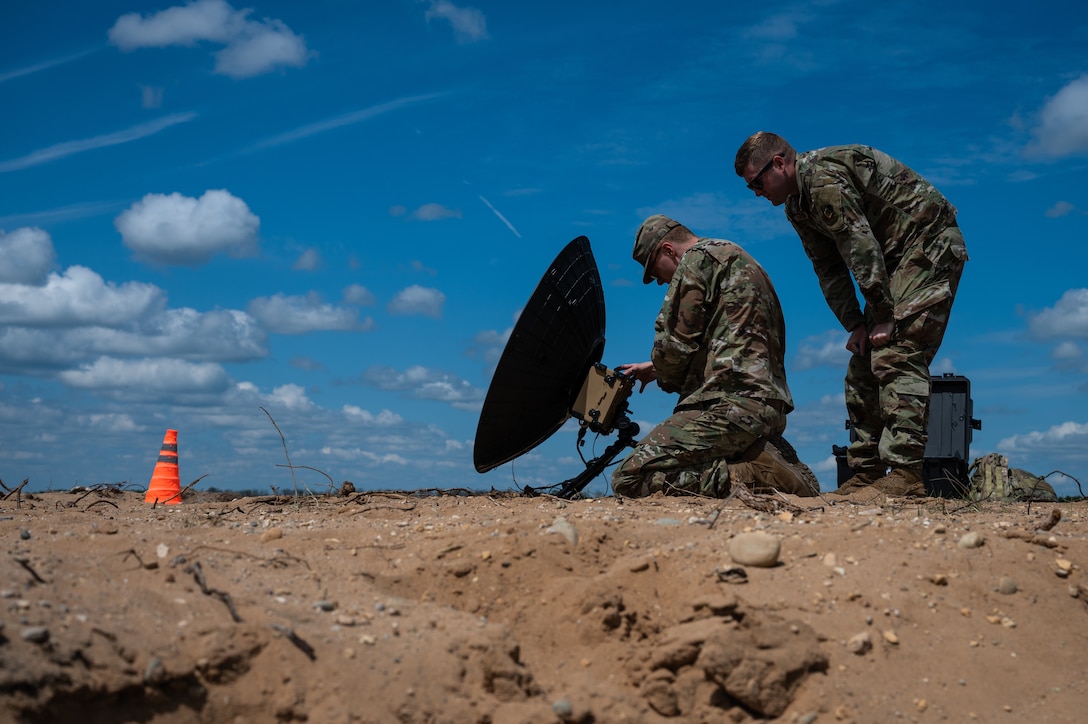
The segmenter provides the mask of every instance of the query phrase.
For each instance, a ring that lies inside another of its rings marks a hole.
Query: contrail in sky
[[[83,52],[39,63],[38,64],[6,72],[0,72],[0,83],[2,83],[20,77],[38,72],[79,59],[95,51],[96,50],[89,50]]]
[[[0,173],[20,170],[63,158],[81,152],[125,143],[155,134],[171,126],[188,121],[196,117],[197,113],[189,112],[172,115],[116,132],[85,139],[60,143],[31,153],[25,156],[0,163]]]
[[[483,196],[479,194],[479,199],[510,229],[516,237],[521,238],[521,235],[513,225]]]

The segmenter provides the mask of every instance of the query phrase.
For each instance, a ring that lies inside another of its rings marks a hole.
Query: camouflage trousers
[[[762,437],[784,432],[786,415],[761,400],[746,398],[725,398],[706,405],[694,406],[678,406],[670,417],[658,425],[638,443],[633,451],[612,474],[612,487],[616,494],[632,497],[642,497],[657,492],[669,494],[699,494],[714,497],[726,497],[730,489],[727,462],[736,459]]]
[[[892,291],[896,298],[910,301],[896,306],[896,320],[892,342],[881,348],[868,348],[866,355],[854,355],[849,362],[845,382],[846,407],[856,438],[849,447],[847,459],[852,468],[910,467],[922,464],[926,447],[930,389],[930,366],[943,340],[966,255],[958,228],[950,227],[944,234],[958,240],[958,244],[944,245],[936,259],[929,258],[922,250],[901,262],[892,279]],[[873,327],[867,311],[867,325]]]

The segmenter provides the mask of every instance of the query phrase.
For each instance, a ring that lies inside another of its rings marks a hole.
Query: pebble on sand
[[[958,541],[958,545],[963,548],[976,548],[983,545],[984,540],[981,534],[976,531],[971,531],[960,537]]]
[[[859,655],[863,655],[869,652],[872,648],[872,638],[870,632],[864,631],[852,637],[847,643],[847,649],[852,653]]]
[[[772,567],[777,564],[780,551],[780,541],[775,536],[762,532],[740,533],[730,540],[728,547],[729,556],[738,564],[759,567]]]

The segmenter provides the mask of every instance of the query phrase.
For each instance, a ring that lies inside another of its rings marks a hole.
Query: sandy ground
[[[872,498],[762,499],[762,511],[741,502],[679,498],[563,500],[493,495],[371,493],[233,499],[189,492],[181,506],[150,505],[140,492],[106,487],[30,495],[20,492],[0,499],[0,721],[31,722],[581,722],[887,722],[892,721],[1083,722],[1088,695],[1088,503],[967,505],[962,501]],[[772,566],[738,565],[730,552],[736,544],[771,536]]]

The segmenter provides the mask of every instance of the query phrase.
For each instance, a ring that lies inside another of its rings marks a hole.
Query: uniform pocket
[[[895,319],[900,320],[906,319],[938,303],[949,299],[953,294],[948,280],[944,279],[921,288],[906,298],[901,300],[895,305],[894,312]]]

